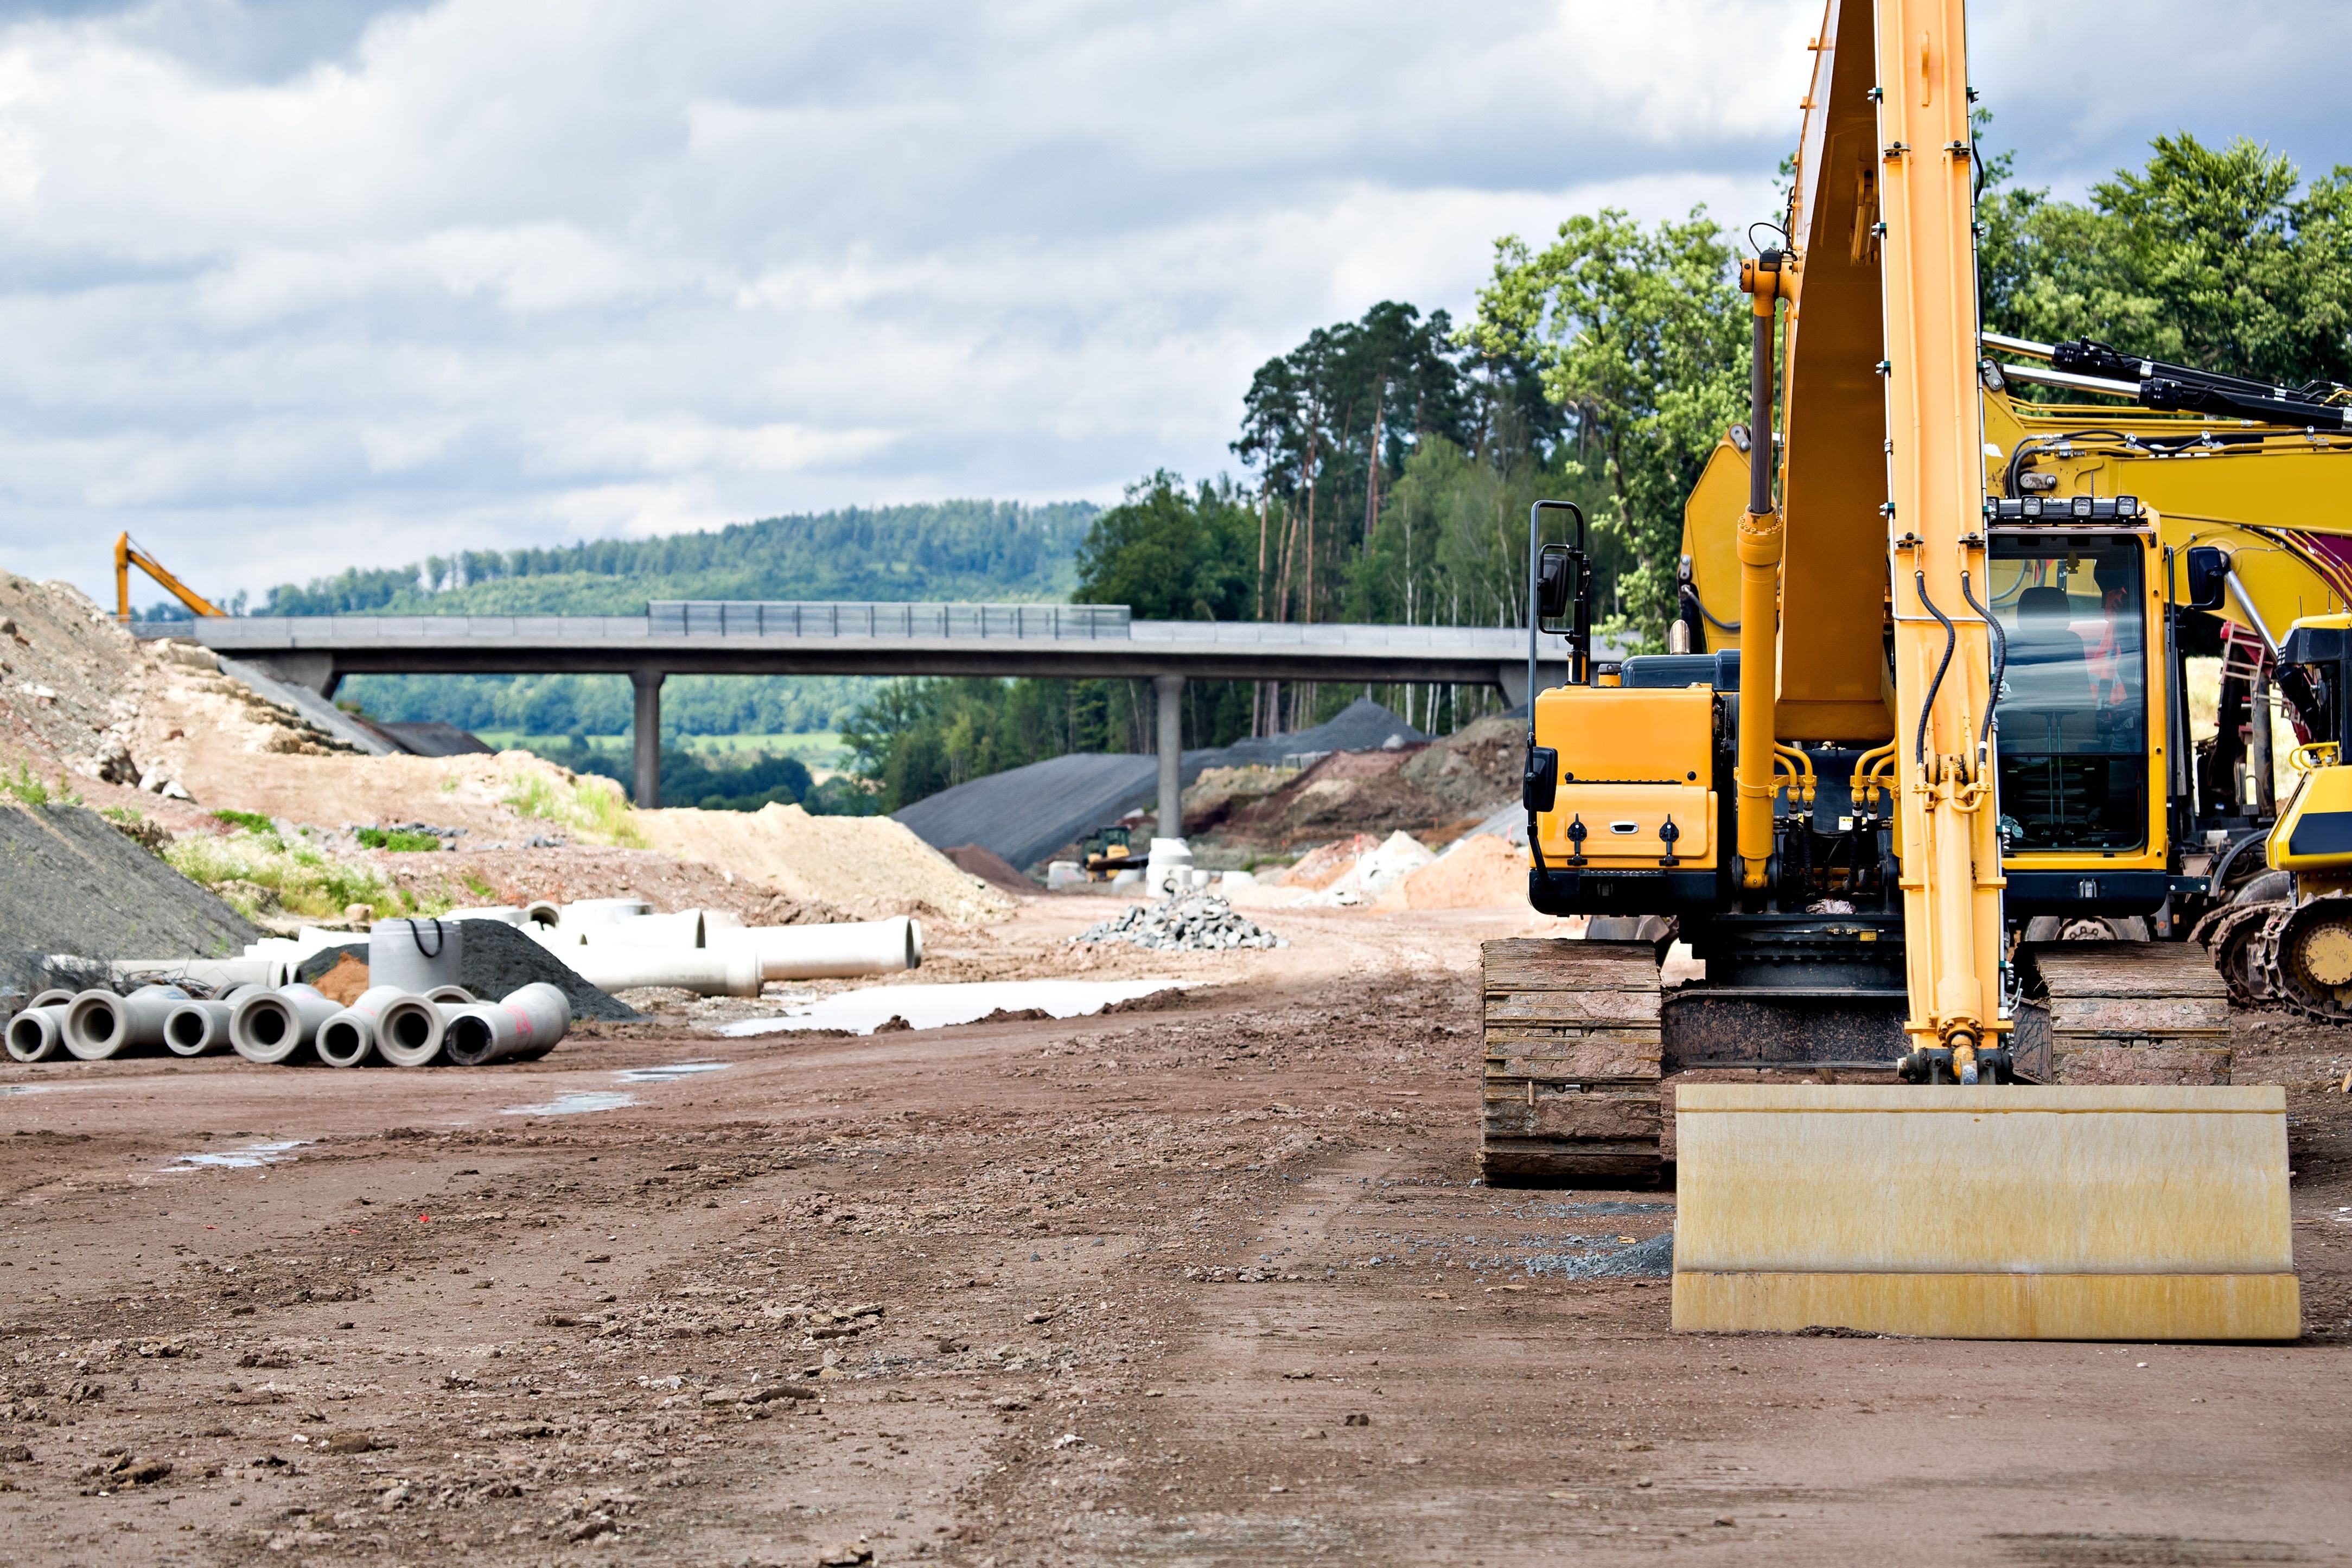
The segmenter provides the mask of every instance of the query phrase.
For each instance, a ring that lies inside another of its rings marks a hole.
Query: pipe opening
[[[266,1047],[275,1046],[286,1037],[291,1024],[290,1013],[282,1004],[271,1003],[256,1007],[248,1016],[247,1032],[257,1045]]]
[[[203,1044],[207,1032],[209,1020],[198,1011],[174,1012],[166,1021],[165,1029],[169,1043],[191,1051]]]
[[[450,1020],[445,1037],[445,1048],[451,1059],[460,1065],[477,1065],[487,1057],[495,1045],[496,1034],[489,1023],[479,1017],[462,1015]]]
[[[126,1021],[121,1009],[103,1002],[91,1004],[82,1013],[79,1020],[82,1037],[91,1045],[103,1047],[111,1046],[119,1040],[126,1028]]]
[[[6,1037],[7,1046],[12,1054],[29,1060],[42,1049],[45,1043],[40,1019],[26,1015],[20,1015],[9,1023]]]
[[[407,1049],[422,1049],[430,1038],[430,1020],[423,1012],[413,1008],[403,1008],[388,1021],[380,1021],[379,1026],[389,1029],[398,1046]]]
[[[363,1042],[356,1026],[348,1020],[335,1018],[320,1028],[317,1043],[320,1055],[340,1058],[355,1056]]]

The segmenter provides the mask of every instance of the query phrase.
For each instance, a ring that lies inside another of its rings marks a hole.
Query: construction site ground
[[[2352,1561],[2352,1100],[2338,1093],[2352,1040],[2272,1015],[2241,1015],[2238,1079],[2290,1086],[2296,1245],[2309,1335],[2293,1346],[1941,1342],[1860,1337],[1676,1337],[1665,1279],[1564,1279],[1556,1260],[1636,1247],[1672,1226],[1672,1193],[1537,1194],[1475,1185],[1477,942],[1532,928],[1524,913],[1265,910],[1289,947],[1265,952],[1100,954],[1104,972],[1209,981],[1164,1008],[854,1037],[587,1032],[533,1065],[417,1072],[265,1069],[215,1058],[0,1068],[0,1318],[9,1422],[0,1433],[0,1557],[54,1563],[1546,1563],[2232,1564]],[[1010,921],[944,931],[919,980],[1075,973],[1067,936],[1121,906],[1083,896],[1030,900]]]

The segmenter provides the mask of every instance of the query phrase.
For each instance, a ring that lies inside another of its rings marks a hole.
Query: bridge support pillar
[[[1155,833],[1158,837],[1180,838],[1183,836],[1181,810],[1181,699],[1185,681],[1181,676],[1162,675],[1153,678],[1158,740],[1158,814]]]
[[[635,699],[633,727],[635,803],[640,808],[652,809],[660,807],[660,691],[666,675],[658,669],[638,669],[631,672]]]

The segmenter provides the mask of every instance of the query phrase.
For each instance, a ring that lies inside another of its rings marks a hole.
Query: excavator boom
[[[198,616],[220,616],[225,613],[184,584],[155,559],[134,544],[127,531],[120,534],[113,549],[118,595],[117,620],[126,623],[132,618],[130,587],[130,569],[135,565]]]

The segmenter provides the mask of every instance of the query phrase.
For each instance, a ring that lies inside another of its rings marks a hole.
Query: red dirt
[[[1671,1223],[1672,1194],[1540,1194],[1475,1187],[1476,942],[1528,928],[1521,913],[1265,910],[1290,949],[1211,957],[1134,953],[1103,971],[1224,979],[1167,1010],[839,1039],[582,1037],[532,1065],[404,1074],[151,1060],[1,1068],[0,1153],[0,1325],[12,1353],[0,1468],[16,1561],[805,1563],[861,1538],[877,1563],[1614,1563],[1696,1554],[1723,1564],[2341,1563],[2352,1532],[2342,1473],[2352,1394],[2352,1140],[2344,1037],[2260,1016],[2241,1033],[2240,1079],[2291,1085],[2296,1232],[2310,1336],[2293,1347],[1993,1345],[1872,1339],[1673,1336],[1664,1280],[1565,1284],[1501,1264],[1580,1235],[1653,1237]],[[1071,972],[1066,937],[1118,906],[1085,896],[1034,900],[1005,926],[943,934],[920,980]],[[181,1155],[301,1139],[285,1163],[174,1169]],[[574,1093],[622,1089],[636,1103],[585,1115],[501,1114]],[[694,1060],[727,1070],[630,1085],[614,1072]],[[744,1401],[784,1382],[824,1396]]]

